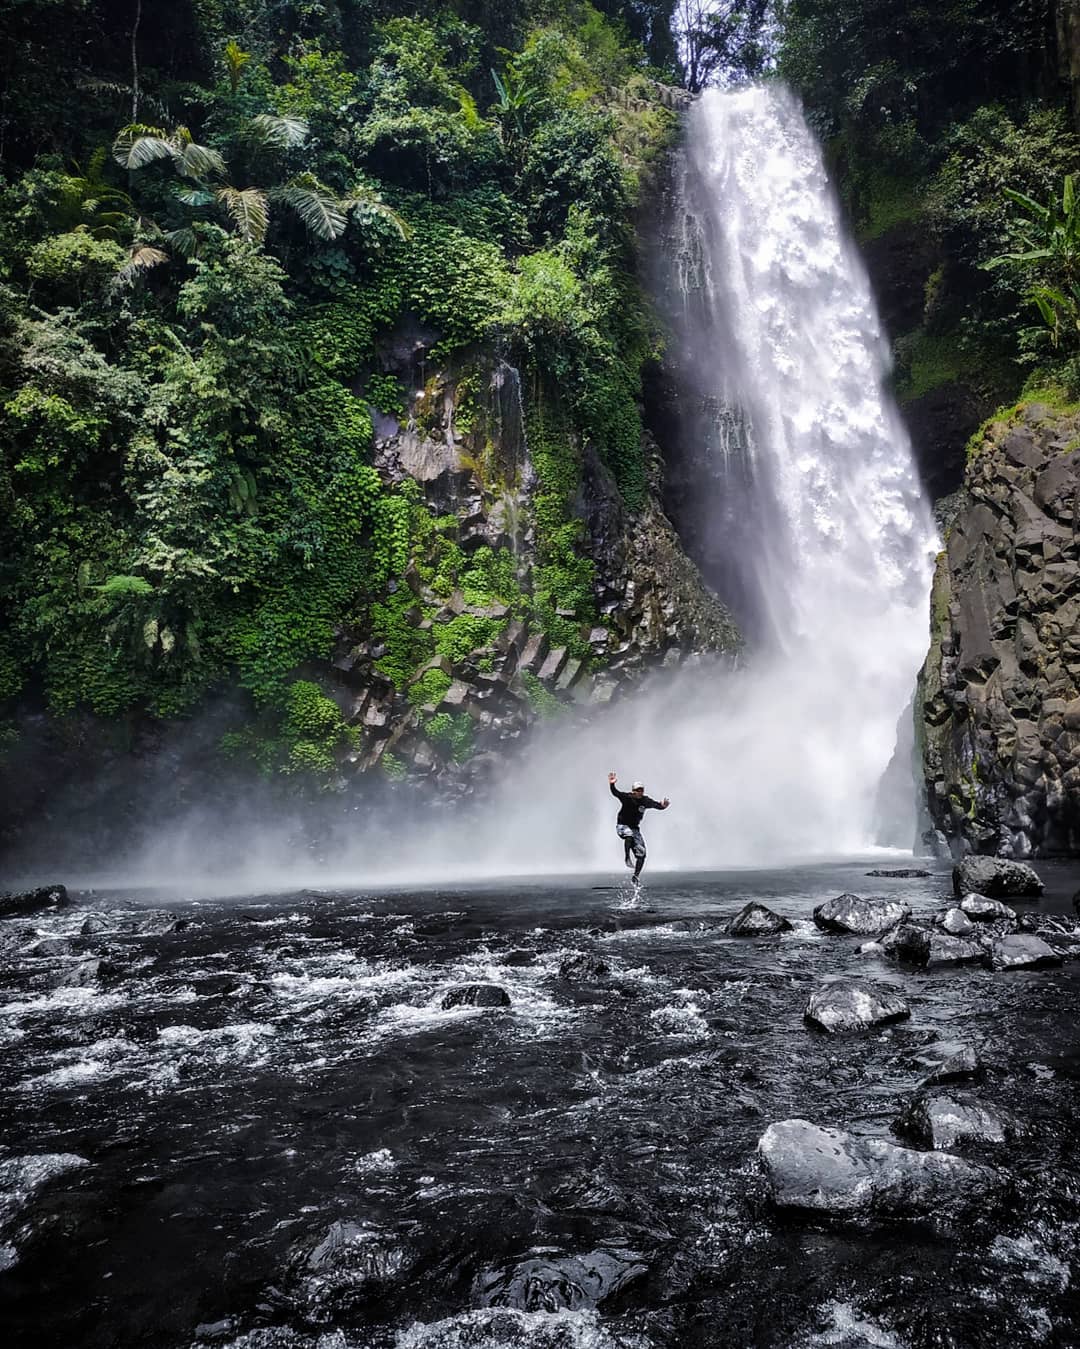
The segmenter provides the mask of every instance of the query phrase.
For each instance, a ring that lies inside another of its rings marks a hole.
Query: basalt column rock
[[[931,649],[919,679],[916,720],[932,820],[958,855],[968,851],[1017,858],[1080,851],[1080,468],[1080,414],[1055,411],[1032,402],[986,428],[970,459],[956,517],[936,569],[931,606]]]

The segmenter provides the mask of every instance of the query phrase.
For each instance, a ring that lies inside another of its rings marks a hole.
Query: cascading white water
[[[667,815],[646,817],[657,862],[674,866],[759,865],[794,857],[864,851],[872,844],[876,787],[895,747],[896,728],[927,646],[927,596],[936,535],[905,431],[886,390],[887,352],[868,281],[830,187],[818,146],[794,98],[779,86],[707,92],[692,109],[680,210],[682,239],[676,241],[681,357],[688,387],[714,423],[690,458],[694,490],[713,512],[705,522],[719,553],[737,532],[739,557],[727,559],[759,602],[755,647],[739,673],[678,677],[649,691],[570,744],[556,738],[516,776],[535,808],[509,812],[503,837],[513,838],[516,862],[541,869],[618,862],[603,774],[609,765],[675,801]],[[737,475],[730,461],[732,406],[747,426]]]

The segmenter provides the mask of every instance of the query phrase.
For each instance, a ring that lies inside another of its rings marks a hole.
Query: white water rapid
[[[711,513],[705,524],[719,553],[732,535],[740,556],[727,559],[758,604],[755,647],[737,674],[677,678],[642,695],[589,734],[551,743],[513,777],[540,809],[512,810],[514,786],[508,783],[506,833],[519,863],[542,870],[619,862],[603,771],[615,768],[623,786],[642,776],[648,792],[673,798],[670,812],[645,817],[654,863],[680,867],[772,864],[780,860],[865,851],[872,843],[876,788],[894,750],[898,720],[908,702],[928,641],[927,599],[936,535],[905,431],[886,388],[887,350],[868,281],[827,179],[821,153],[795,99],[778,85],[705,93],[690,113],[686,168],[679,201],[679,335],[689,394],[719,422],[737,404],[750,426],[736,474],[728,435],[714,434],[692,448],[695,492]]]

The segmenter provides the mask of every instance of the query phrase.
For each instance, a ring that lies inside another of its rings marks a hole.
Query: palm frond
[[[256,188],[238,189],[230,185],[217,189],[216,197],[236,225],[238,230],[243,237],[255,243],[261,243],[265,237],[269,221],[268,207],[266,194]]]
[[[127,263],[118,271],[118,280],[124,284],[131,284],[139,274],[153,267],[169,261],[169,255],[163,250],[147,243],[139,242],[131,246]]]
[[[176,150],[166,132],[160,128],[138,124],[132,124],[120,130],[113,144],[113,156],[122,167],[132,171],[140,169],[153,162],[165,159],[176,159]]]
[[[274,191],[274,196],[286,204],[297,214],[308,230],[318,238],[328,241],[336,239],[344,232],[347,222],[346,209],[341,201],[311,173],[303,173]]]
[[[181,256],[189,260],[197,256],[199,248],[199,240],[194,230],[188,227],[185,227],[166,232],[163,237],[173,250]]]
[[[185,176],[195,179],[219,178],[224,175],[226,169],[224,157],[217,151],[188,140],[183,143],[177,159],[177,168]]]
[[[177,191],[175,195],[177,200],[190,207],[203,207],[213,204],[215,197],[213,193],[201,188],[192,188]]]
[[[282,149],[292,149],[301,147],[305,142],[309,133],[309,123],[301,117],[278,116],[273,114],[259,114],[251,119],[247,126],[247,131],[251,139],[262,145]]]

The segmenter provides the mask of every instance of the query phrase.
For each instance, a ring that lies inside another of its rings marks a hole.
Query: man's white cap
[[[643,789],[644,785],[642,781],[637,780],[632,783],[632,789],[636,790],[639,789]]]

